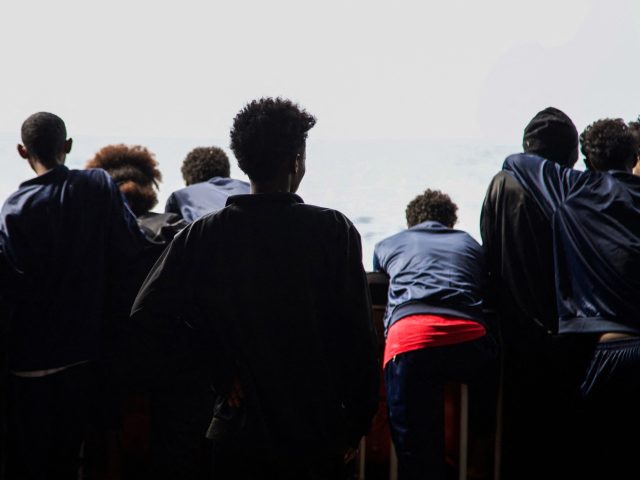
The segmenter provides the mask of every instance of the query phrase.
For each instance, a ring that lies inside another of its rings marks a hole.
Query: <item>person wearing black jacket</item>
[[[345,478],[344,461],[368,428],[377,405],[379,369],[367,282],[362,264],[360,236],[352,223],[338,211],[305,204],[295,193],[305,172],[305,140],[316,119],[288,100],[265,98],[250,103],[236,116],[231,133],[231,147],[242,169],[251,179],[251,194],[230,197],[224,209],[200,218],[176,236],[146,279],[132,310],[130,337],[133,367],[149,382],[166,382],[177,388],[207,378],[224,403],[215,419],[214,477],[235,479]],[[225,434],[218,427],[228,418]]]
[[[590,363],[583,371],[580,392],[586,411],[584,419],[577,465],[585,466],[584,475],[605,478],[634,478],[637,474],[637,452],[640,445],[633,433],[640,429],[640,415],[637,408],[640,400],[640,326],[636,297],[640,284],[640,179],[631,173],[638,159],[636,140],[622,119],[605,119],[593,123],[581,135],[582,150],[588,170],[584,172],[563,168],[535,156],[519,155],[508,157],[502,168],[517,180],[534,198],[544,215],[552,224],[558,312],[560,333],[572,337],[591,339],[598,344],[592,349]]]
[[[585,356],[577,352],[581,345],[573,345],[571,339],[557,337],[558,327],[551,223],[532,196],[511,174],[501,171],[493,178],[488,188],[482,209],[480,224],[489,277],[488,307],[497,311],[499,321],[503,356],[501,469],[503,478],[544,478],[551,471],[557,472],[561,458],[557,457],[561,427],[569,418],[571,394],[577,388],[579,366],[572,365]],[[535,154],[566,167],[572,167],[578,159],[578,133],[571,119],[560,110],[550,107],[537,113],[524,129],[523,148],[526,153]]]

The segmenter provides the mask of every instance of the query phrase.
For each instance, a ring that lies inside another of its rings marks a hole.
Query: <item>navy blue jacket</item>
[[[9,367],[13,370],[36,370],[54,368],[82,361],[96,359],[101,354],[110,285],[117,292],[117,276],[140,250],[143,244],[143,235],[117,187],[104,170],[70,170],[64,166],[58,166],[44,174],[23,183],[6,201],[0,213],[0,248],[12,270],[19,278],[11,288],[10,301],[14,307],[10,328]]]
[[[224,208],[228,197],[233,195],[248,194],[250,190],[250,186],[247,182],[225,177],[214,177],[208,181],[194,184],[176,191],[170,195],[166,203],[165,212],[178,214],[186,221],[190,223],[207,214]]]
[[[640,178],[623,171],[598,172],[592,171],[582,172],[565,168],[534,155],[518,154],[506,158],[503,169],[513,175],[536,200],[544,214],[552,223],[554,238],[555,280],[556,284],[560,333],[587,333],[620,332],[640,334],[640,317],[636,300],[640,287]]]
[[[439,315],[474,320],[486,325],[482,314],[483,292],[486,282],[482,247],[469,235],[465,232],[448,228],[436,221],[427,221],[400,232],[376,244],[374,252],[373,269],[384,272],[390,276],[388,304],[384,319],[385,331],[398,320],[407,316],[419,314]]]

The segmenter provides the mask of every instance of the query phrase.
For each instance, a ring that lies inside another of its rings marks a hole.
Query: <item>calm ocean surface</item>
[[[315,141],[311,139],[307,147],[307,173],[298,192],[307,203],[331,207],[344,213],[355,223],[363,238],[363,261],[365,268],[371,269],[373,248],[376,242],[405,228],[404,211],[407,203],[427,188],[439,189],[449,194],[459,207],[457,228],[466,230],[479,241],[479,215],[486,188],[493,175],[499,170],[506,155],[520,151],[519,145],[488,145],[475,141],[454,142],[410,141]],[[222,146],[230,156],[232,167],[232,177],[246,179],[237,166],[228,148],[228,140],[195,139],[139,138],[74,136],[74,146],[66,164],[71,168],[81,168],[102,146],[114,143],[142,144],[155,153],[164,177],[159,194],[159,203],[155,210],[162,211],[167,197],[172,191],[183,186],[180,170],[181,163],[188,151],[197,146],[215,145]],[[26,162],[18,156],[15,147],[19,140],[18,135],[0,134],[0,150],[2,166],[0,181],[0,198],[2,202],[23,181],[34,176]]]

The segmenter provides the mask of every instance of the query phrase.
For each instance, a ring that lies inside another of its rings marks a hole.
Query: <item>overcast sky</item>
[[[16,132],[24,118],[38,110],[54,111],[66,120],[70,134],[226,138],[232,118],[245,102],[255,97],[281,95],[297,100],[319,119],[314,138],[333,139],[479,138],[498,143],[513,143],[532,114],[551,104],[567,111],[580,129],[599,117],[618,116],[631,120],[640,113],[639,95],[640,77],[640,1],[636,0],[454,0],[438,1],[316,0],[146,1],[6,0],[0,7],[0,132]]]

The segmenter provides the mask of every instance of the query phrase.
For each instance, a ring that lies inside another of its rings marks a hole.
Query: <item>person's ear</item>
[[[70,153],[72,147],[73,141],[73,140],[74,139],[70,138],[66,140],[64,146],[64,153],[66,154]]]
[[[17,150],[21,158],[29,160],[29,154],[26,148],[22,144],[18,144],[17,146]]]

